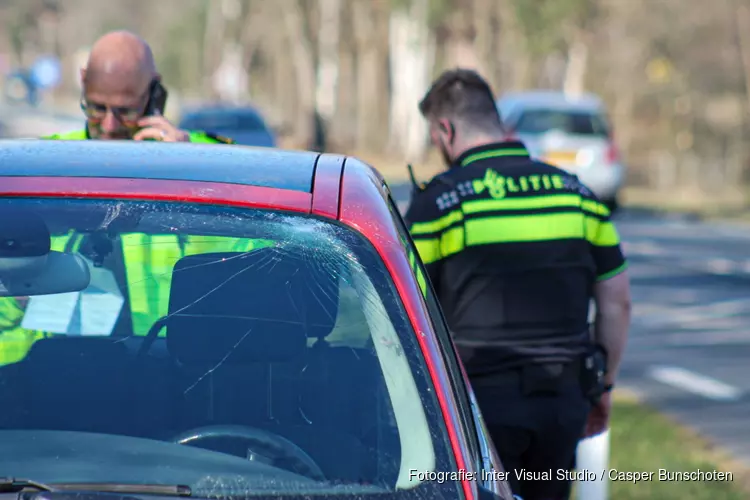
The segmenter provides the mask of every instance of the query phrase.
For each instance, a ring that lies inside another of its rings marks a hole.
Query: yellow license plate
[[[546,162],[558,166],[568,166],[575,165],[577,157],[577,151],[555,151],[553,152],[547,152],[544,158]]]

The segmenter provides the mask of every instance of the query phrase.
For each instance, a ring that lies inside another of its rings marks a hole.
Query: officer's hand
[[[166,142],[189,142],[189,133],[178,128],[161,115],[143,117],[137,124],[142,128],[133,136],[133,140],[140,141],[148,139]]]
[[[589,414],[583,438],[592,437],[602,433],[608,429],[611,409],[611,392],[605,392],[599,401],[591,410]]]

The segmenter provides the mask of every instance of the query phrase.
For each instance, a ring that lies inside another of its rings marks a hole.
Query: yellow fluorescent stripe
[[[449,230],[442,234],[440,240],[440,245],[441,255],[445,257],[453,254],[459,252],[464,249],[464,228],[462,227],[456,227]]]
[[[417,278],[418,284],[420,289],[422,293],[425,298],[427,297],[427,285],[425,277],[423,273],[419,272],[418,271]]]
[[[559,195],[555,196],[543,196],[516,198],[506,198],[497,200],[491,199],[471,201],[464,203],[464,213],[478,213],[488,211],[493,211],[523,209],[537,209],[566,207],[577,208],[581,206],[581,198],[577,195]]]
[[[587,240],[593,245],[603,247],[614,246],[620,243],[619,235],[613,223],[608,221],[607,222],[603,222],[593,217],[586,217],[585,222],[586,226],[585,232]]]
[[[591,200],[582,200],[581,206],[583,209],[598,215],[609,217],[610,213],[609,209],[604,205],[598,202]]]
[[[432,239],[414,240],[415,246],[424,264],[428,264],[436,261],[441,258],[440,249],[440,241],[437,237]]]
[[[452,224],[462,220],[463,216],[462,212],[459,210],[455,210],[435,220],[426,222],[414,223],[409,231],[414,235],[423,234],[429,234],[438,232],[448,227]]]
[[[513,149],[505,149],[488,151],[474,154],[464,159],[461,165],[465,166],[476,161],[489,158],[509,156],[529,156],[528,150],[521,148],[515,148]]]
[[[617,268],[607,273],[605,273],[597,277],[597,281],[603,281],[612,278],[617,275],[618,275],[627,270],[628,266],[627,261]]]
[[[559,239],[584,238],[584,215],[579,213],[561,214],[554,214],[502,217],[468,220],[465,224],[467,232],[467,245],[476,245],[500,243],[545,241]]]

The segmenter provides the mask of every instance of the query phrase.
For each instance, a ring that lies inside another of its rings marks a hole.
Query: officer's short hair
[[[487,81],[475,71],[461,68],[443,72],[434,82],[420,103],[419,110],[426,119],[444,118],[458,120],[470,125],[480,128],[495,128],[502,129],[494,95]]]

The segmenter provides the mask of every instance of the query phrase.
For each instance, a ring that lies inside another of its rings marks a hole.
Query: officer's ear
[[[444,135],[448,143],[452,145],[455,139],[455,128],[453,124],[449,120],[445,119],[439,119],[438,124],[440,130]]]
[[[85,81],[87,68],[85,67],[81,67],[80,70],[80,78],[81,84],[82,86]]]

